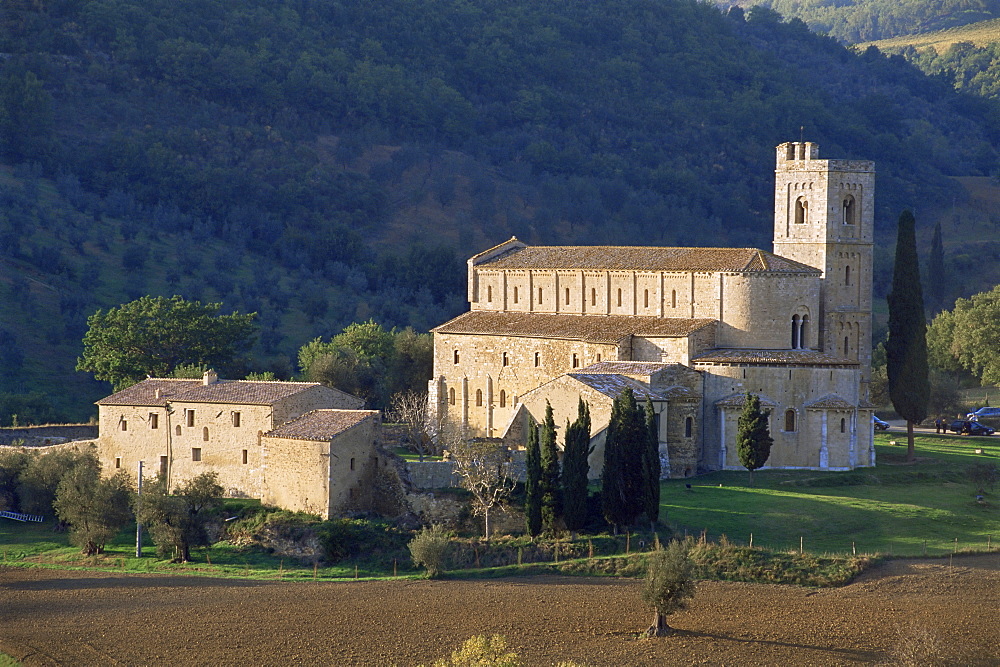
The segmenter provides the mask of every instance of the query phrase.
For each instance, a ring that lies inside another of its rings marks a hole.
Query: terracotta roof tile
[[[857,367],[857,361],[812,350],[779,350],[735,349],[713,349],[692,359],[694,365],[705,363],[746,364],[811,365]]]
[[[677,366],[679,364],[670,363],[639,361],[605,361],[592,364],[581,369],[580,372],[590,374],[605,374],[638,375],[649,376],[673,366]]]
[[[722,407],[743,408],[746,403],[746,393],[736,393],[718,400],[714,404],[715,406]],[[775,401],[763,394],[758,394],[761,406],[767,408],[773,408],[778,405]]]
[[[852,410],[857,407],[843,398],[835,394],[828,394],[804,404],[804,408],[818,410],[829,409]]]
[[[309,412],[292,421],[282,425],[264,434],[265,437],[319,441],[326,441],[374,416],[380,415],[378,411],[368,410],[343,410],[323,409]]]
[[[271,405],[283,399],[314,387],[323,386],[318,383],[267,381],[239,381],[221,380],[205,386],[201,380],[179,380],[159,378],[150,378],[119,392],[98,401],[96,405],[132,405],[163,406],[167,401],[188,402],[244,404],[253,405]],[[160,389],[160,397],[156,396],[156,389]]]
[[[752,248],[702,248],[623,246],[530,246],[511,250],[477,264],[478,268],[497,269],[548,269],[670,271],[775,272],[808,273],[820,274],[820,270],[768,252]]]
[[[667,396],[651,389],[646,385],[633,379],[622,375],[608,374],[569,373],[570,377],[610,397],[618,397],[626,387],[630,387],[638,402],[643,403],[648,398],[655,401],[662,401],[667,400]]]
[[[659,318],[653,317],[523,313],[487,311],[470,311],[433,329],[437,333],[476,334],[568,339],[599,343],[615,343],[631,335],[647,337],[685,337],[699,329],[714,324],[715,320],[703,319]]]

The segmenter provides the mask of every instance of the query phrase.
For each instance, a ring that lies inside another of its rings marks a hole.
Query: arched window
[[[808,222],[808,203],[803,196],[795,201],[794,216],[794,222],[797,224],[804,224]]]
[[[476,405],[480,408],[483,404],[483,393],[481,389],[477,389],[476,394]]]
[[[622,289],[618,287],[617,294],[617,306],[620,307],[622,306]]]
[[[799,347],[803,349],[808,348],[808,344],[809,328],[808,330],[809,319],[809,315],[803,315],[801,319],[799,339]]]
[[[849,356],[850,349],[849,344],[849,337],[845,335],[843,345],[843,353],[845,357]]]
[[[540,305],[543,301],[543,290],[540,286],[538,289],[538,302]]]
[[[844,281],[845,286],[850,286],[851,282],[851,268],[848,264],[845,268],[845,283]]]
[[[180,436],[182,434],[182,430],[180,425],[177,425],[175,428],[175,434],[176,436]]]
[[[503,351],[502,356],[502,365],[505,367],[509,365],[508,353]]]
[[[685,422],[685,431],[684,433],[685,437],[692,437],[693,425],[693,417],[686,417]]]
[[[209,439],[209,431],[208,427],[203,427],[203,441],[208,441]]]
[[[801,346],[800,333],[801,331],[800,318],[797,314],[792,316],[791,335],[791,349],[799,349]]]
[[[579,361],[578,354],[573,352],[572,357],[572,367],[574,368],[578,368],[579,366]]]
[[[846,420],[845,418],[841,418],[840,423],[840,429],[841,433],[845,433],[846,431]]]
[[[455,389],[450,387],[448,395],[450,405],[454,405],[456,404],[456,400]]]
[[[540,364],[540,353],[535,351],[534,356],[534,366],[539,368]]]
[[[502,409],[506,407],[506,394],[504,390],[501,390],[499,394],[499,405]]]
[[[460,362],[460,354],[458,349],[455,349],[453,353],[453,361],[455,365],[459,364]]]
[[[492,302],[492,286],[487,286],[487,302]]]
[[[794,432],[796,429],[796,415],[794,409],[789,409],[785,411],[784,420],[784,431],[789,432]]]
[[[848,194],[843,201],[843,224],[850,225],[855,224],[856,216],[856,206],[854,197]]]

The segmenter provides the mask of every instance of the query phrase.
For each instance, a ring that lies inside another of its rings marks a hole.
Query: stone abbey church
[[[629,386],[642,404],[651,400],[657,419],[664,472],[675,478],[718,469],[741,469],[736,450],[737,423],[748,391],[758,395],[769,414],[773,445],[767,467],[841,471],[874,464],[872,406],[868,401],[871,337],[874,163],[860,160],[821,160],[816,143],[796,142],[777,146],[773,252],[744,248],[709,248],[529,246],[514,238],[467,260],[470,311],[434,329],[434,377],[429,384],[430,411],[438,420],[463,427],[473,436],[501,438],[514,448],[523,445],[529,416],[540,422],[550,402],[560,431],[576,416],[579,398],[591,405],[593,447],[591,475],[599,475],[603,459],[603,442],[613,399]]]

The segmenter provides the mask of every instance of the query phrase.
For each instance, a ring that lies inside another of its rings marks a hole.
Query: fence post
[[[803,536],[800,536],[800,551],[799,549],[800,556],[803,552],[804,540]]]
[[[749,538],[749,548],[753,549],[753,534],[751,531]]]

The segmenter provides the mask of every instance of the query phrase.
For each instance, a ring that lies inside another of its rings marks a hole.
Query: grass
[[[887,48],[900,48],[908,46],[912,46],[918,49],[933,47],[939,52],[945,51],[953,44],[960,42],[969,42],[981,47],[994,42],[1000,41],[1000,19],[992,19],[962,26],[912,35],[901,36],[883,40],[858,44],[858,48],[862,50],[873,44],[883,50]]]

